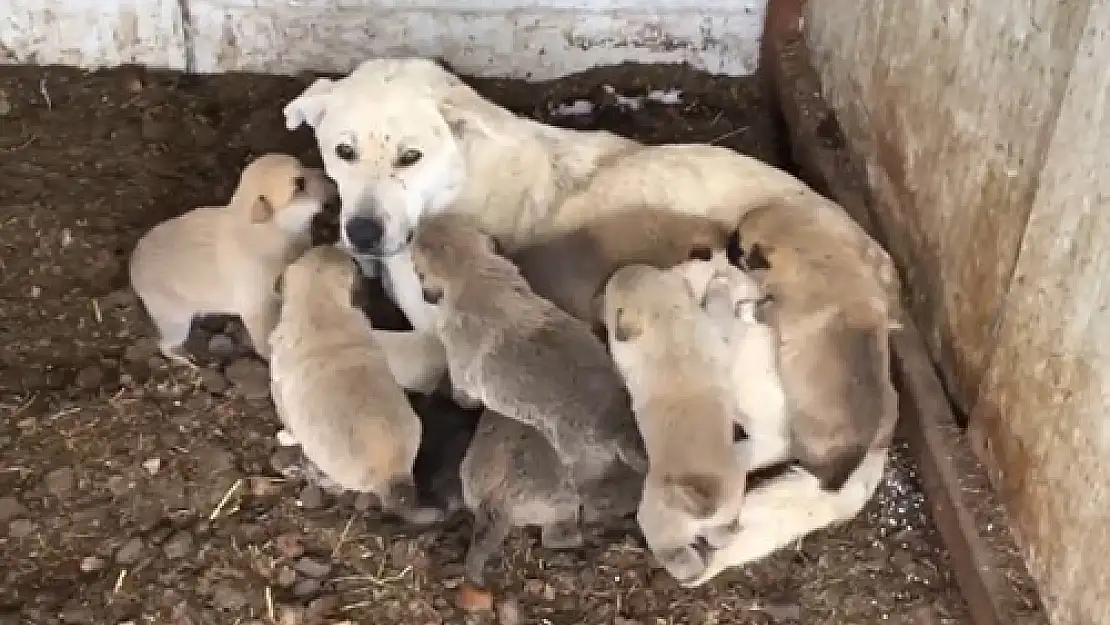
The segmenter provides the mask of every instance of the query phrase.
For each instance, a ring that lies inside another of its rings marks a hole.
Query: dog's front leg
[[[405,315],[415,331],[428,333],[434,330],[433,312],[430,305],[424,301],[422,287],[413,266],[410,250],[406,250],[383,260],[383,287],[393,302]]]

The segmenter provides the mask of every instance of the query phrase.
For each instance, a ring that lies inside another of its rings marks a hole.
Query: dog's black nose
[[[347,237],[356,252],[369,254],[379,251],[384,233],[384,227],[380,219],[372,216],[359,216],[348,219],[345,225]]]

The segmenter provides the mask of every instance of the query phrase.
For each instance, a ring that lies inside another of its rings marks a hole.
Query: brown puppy
[[[770,203],[747,213],[730,242],[730,259],[758,275],[771,300],[765,308],[768,322],[777,329],[781,343],[779,353],[780,374],[787,399],[792,443],[795,456],[830,491],[841,487],[871,449],[889,445],[897,417],[897,400],[890,373],[889,333],[892,327],[891,277],[882,275],[875,258],[886,254],[855,224],[827,223],[818,198],[800,197]]]
[[[130,281],[159,331],[161,352],[177,363],[190,364],[181,351],[194,317],[207,314],[235,314],[241,317],[255,349],[264,359],[269,353],[267,338],[277,320],[279,305],[274,289],[275,281],[287,265],[309,247],[311,220],[337,192],[321,170],[304,167],[295,157],[269,153],[251,162],[242,172],[239,183],[227,207],[200,207],[157,225],[139,240],[130,261]]]
[[[413,264],[427,303],[434,309],[435,329],[446,350],[449,376],[455,387],[492,410],[539,430],[565,465],[573,466],[577,485],[601,478],[618,459],[646,472],[643,446],[622,381],[605,349],[586,323],[573,317],[550,302],[534,294],[512,261],[497,254],[494,240],[477,229],[466,215],[443,214],[423,219],[412,245]]]
[[[536,429],[487,409],[483,412],[460,469],[460,476],[464,503],[473,514],[472,538],[466,557],[465,573],[469,581],[484,587],[484,573],[486,564],[514,527],[540,526],[542,546],[553,549],[574,548],[584,544],[579,524],[580,500],[572,471],[567,468],[541,433]]]
[[[525,246],[509,255],[536,294],[549,300],[572,315],[597,327],[601,322],[598,309],[598,300],[607,278],[622,265],[641,264],[662,268],[668,268],[691,258],[708,258],[712,250],[725,248],[728,232],[718,224],[705,217],[656,208],[645,208],[640,210],[601,215],[579,229]]]
[[[344,489],[376,493],[384,506],[420,523],[438,520],[434,510],[416,511],[417,492],[412,473],[422,433],[421,421],[392,375],[387,359],[362,311],[353,306],[350,296],[359,272],[353,259],[333,246],[321,246],[311,249],[287,268],[281,281],[282,301],[280,321],[270,336],[272,393],[279,417],[294,440],[301,445],[303,453],[322,473]]]

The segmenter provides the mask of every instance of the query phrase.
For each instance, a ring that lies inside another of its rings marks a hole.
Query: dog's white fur
[[[708,217],[732,230],[748,208],[784,194],[813,193],[802,182],[781,170],[726,148],[699,144],[646,147],[610,132],[561,129],[517,116],[486,99],[428,58],[368,59],[344,79],[319,79],[284,108],[289,130],[306,123],[313,128],[328,175],[337,182],[342,204],[341,223],[359,216],[376,216],[386,234],[376,253],[387,256],[384,265],[389,293],[417,330],[429,331],[432,323],[405,245],[422,216],[448,210],[476,215],[485,231],[498,238],[506,252],[545,236],[568,232],[586,223],[601,212],[615,213],[650,205]],[[424,156],[414,165],[400,167],[398,158],[405,149],[419,149]],[[340,143],[356,149],[357,157],[348,163],[335,152]],[[352,244],[344,227],[343,242]]]
[[[300,444],[304,453],[324,475],[346,490],[375,493],[386,507],[403,513],[416,509],[416,488],[412,472],[422,432],[421,421],[392,375],[387,359],[374,336],[364,314],[351,303],[351,293],[359,273],[352,257],[332,246],[319,246],[309,250],[287,268],[281,280],[282,300],[280,320],[270,337],[272,356],[270,364],[272,394],[278,415],[290,435]]]
[[[647,449],[650,464],[636,517],[647,543],[659,562],[680,582],[697,579],[703,573],[703,558],[692,543],[703,537],[711,548],[725,548],[740,530],[738,523],[747,463],[733,446],[733,424],[740,419],[727,376],[725,347],[680,272],[643,265],[627,265],[615,271],[605,286],[601,309],[611,353],[631,395],[634,413]]]
[[[254,348],[263,357],[269,356],[268,336],[277,320],[279,302],[273,287],[284,268],[309,247],[311,220],[335,194],[335,188],[321,170],[304,167],[295,157],[269,153],[248,164],[227,207],[200,207],[157,225],[139,240],[129,263],[131,283],[159,331],[161,352],[178,363],[190,363],[181,351],[195,317],[207,314],[235,314],[241,316]]]

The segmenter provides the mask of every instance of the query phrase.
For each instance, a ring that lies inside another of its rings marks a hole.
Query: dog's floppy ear
[[[468,87],[460,84],[449,89],[445,95],[439,100],[438,107],[440,113],[454,136],[459,139],[468,134],[477,133],[489,138],[499,137],[484,121],[474,109],[467,105],[466,100],[475,98]]]
[[[643,326],[642,321],[636,313],[625,308],[618,308],[614,314],[613,328],[610,329],[614,340],[618,342],[624,342],[635,339],[642,335],[643,331]]]
[[[693,474],[684,475],[666,475],[663,480],[667,500],[671,507],[684,511],[695,519],[705,519],[710,517],[718,507],[723,496],[723,486],[719,478],[713,475]]]
[[[335,85],[335,81],[329,78],[318,78],[298,96],[289,102],[283,110],[287,130],[295,130],[303,124],[307,124],[315,130],[326,112],[327,101]]]

